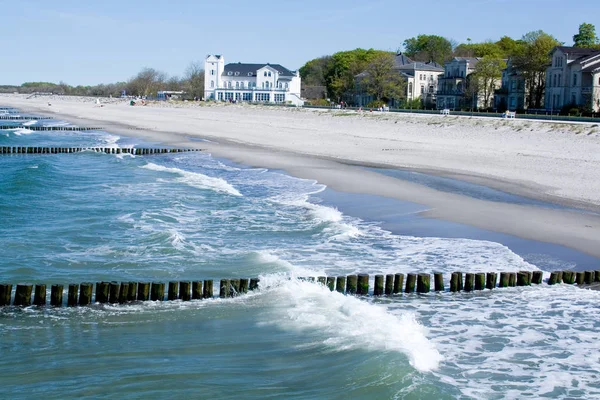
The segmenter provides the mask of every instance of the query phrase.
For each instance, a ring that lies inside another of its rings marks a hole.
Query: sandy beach
[[[379,195],[426,205],[424,215],[530,239],[563,245],[600,258],[600,126],[592,124],[572,124],[430,115],[336,111],[238,105],[201,106],[196,103],[163,103],[132,107],[122,100],[102,99],[102,107],[97,106],[93,98],[41,97],[29,99],[22,95],[0,95],[0,105],[52,116],[84,125],[99,125],[116,134],[141,137],[153,142],[205,149],[214,155],[247,165],[283,170],[297,177],[314,179],[338,191]],[[455,193],[446,192],[374,172],[369,167],[400,168],[476,183],[514,194],[561,205],[565,208],[548,208],[483,200]],[[189,138],[205,139],[209,141],[194,141]]]

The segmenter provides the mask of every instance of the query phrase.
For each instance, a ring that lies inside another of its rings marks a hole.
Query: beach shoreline
[[[424,205],[427,209],[422,215],[528,239],[562,245],[600,258],[600,188],[600,179],[592,179],[600,174],[600,143],[598,127],[568,127],[557,133],[547,129],[553,125],[525,121],[511,122],[483,121],[481,125],[467,118],[448,120],[438,116],[419,117],[403,115],[360,116],[299,110],[249,106],[177,107],[131,107],[122,102],[96,107],[93,99],[78,101],[68,98],[47,100],[1,95],[0,104],[15,107],[25,112],[48,115],[82,125],[100,125],[110,132],[163,144],[204,149],[214,155],[248,166],[282,170],[296,177],[316,180],[337,191],[375,195]],[[522,196],[573,208],[547,208],[482,200],[459,194],[442,191],[375,172],[364,167],[397,168],[472,182]],[[528,157],[545,162],[532,170],[532,178],[523,179],[523,164],[511,165],[511,160]],[[500,130],[487,145],[484,139],[477,139],[473,148],[468,147],[477,129]],[[525,124],[540,145],[535,148],[526,138],[515,144],[510,140],[524,136]],[[406,125],[411,129],[396,136],[390,131],[398,125]],[[438,137],[430,133],[439,128],[438,123],[449,124]],[[496,173],[504,157],[507,173]],[[579,170],[583,176],[570,183],[562,184],[578,174]],[[549,162],[559,165],[543,173]],[[491,167],[486,175],[482,173],[488,160]],[[550,186],[554,173],[559,187]],[[570,139],[577,144],[569,147]],[[590,182],[583,187],[581,180]],[[468,131],[465,137],[460,130]]]

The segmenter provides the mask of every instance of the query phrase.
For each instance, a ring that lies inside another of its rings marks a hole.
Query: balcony
[[[444,90],[442,89],[437,91],[437,95],[447,95],[462,96],[465,94],[464,90],[454,89],[448,89]]]
[[[582,87],[581,92],[583,94],[592,94],[593,90],[593,88],[588,86],[589,87]]]

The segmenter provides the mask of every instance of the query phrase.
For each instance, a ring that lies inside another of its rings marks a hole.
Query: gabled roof
[[[401,53],[397,53],[394,59],[394,61],[395,67],[399,67],[413,63],[413,61],[408,57]]]
[[[227,76],[229,72],[232,72],[232,75],[236,76],[244,76],[246,77],[251,76],[255,77],[258,70],[266,66],[270,67],[278,71],[281,77],[286,76],[292,77],[295,76],[295,72],[291,71],[284,67],[278,64],[273,64],[267,63],[261,64],[239,63],[230,63],[225,65],[224,70],[222,75]]]
[[[583,57],[596,53],[600,52],[600,50],[589,48],[570,47],[566,46],[556,46],[551,50],[550,54],[552,54],[557,50],[561,50],[563,53],[579,57]]]

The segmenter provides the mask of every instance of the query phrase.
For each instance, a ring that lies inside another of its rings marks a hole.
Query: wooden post
[[[249,290],[251,291],[259,289],[259,278],[252,278],[250,279]]]
[[[517,273],[512,272],[514,273],[509,273],[509,287],[515,287],[517,282]]]
[[[80,288],[79,305],[81,306],[85,306],[91,304],[92,300],[93,286],[93,284],[88,282],[83,282],[85,283],[81,283]]]
[[[576,280],[576,276],[575,272],[571,271],[563,271],[563,282],[567,284],[574,284]]]
[[[119,299],[120,285],[118,282],[113,281],[109,283],[109,303],[113,304],[118,303]]]
[[[229,297],[230,293],[230,280],[226,279],[221,279],[220,282],[220,290],[219,297],[221,298],[225,298]]]
[[[576,281],[577,285],[583,285],[585,281],[585,272],[577,272],[576,275]]]
[[[0,306],[8,306],[11,304],[12,284],[0,284]]]
[[[327,285],[331,292],[335,290],[335,277],[327,277]]]
[[[179,285],[179,295],[178,297],[183,301],[187,301],[191,300],[191,295],[190,290],[191,282],[187,281],[181,281]]]
[[[230,297],[233,297],[238,296],[239,292],[240,280],[238,279],[231,279],[230,282]]]
[[[39,283],[35,285],[35,295],[33,298],[33,304],[37,306],[45,306],[46,304],[46,285]],[[2,297],[1,293],[0,297]]]
[[[412,293],[415,291],[416,281],[417,275],[413,273],[408,273],[406,277],[406,283],[405,292],[408,293]]]
[[[455,272],[454,271],[451,275],[450,286],[450,291],[453,292],[457,292],[459,291],[458,286],[458,274]]]
[[[340,293],[345,293],[346,281],[346,277],[344,276],[338,276],[336,280],[336,291]]]
[[[317,278],[317,282],[322,285],[325,286],[326,284],[326,277],[324,276],[320,276]]]
[[[57,284],[51,286],[51,306],[56,307],[60,307],[62,306],[63,298],[63,292],[64,288],[63,285]]]
[[[384,276],[380,274],[376,274],[374,278],[374,296],[380,296],[384,294]],[[368,287],[367,289],[367,294],[368,292]]]
[[[139,281],[138,286],[137,300],[142,301],[147,301],[149,300],[150,292],[150,283],[148,282],[140,282]]]
[[[528,281],[528,286],[531,286],[532,282],[533,275],[533,271],[525,271],[527,274],[528,279],[527,283]]]
[[[238,281],[240,281],[239,286],[239,291],[237,291],[241,294],[245,294],[249,291],[248,290],[249,279],[245,278],[242,278]]]
[[[368,295],[369,289],[369,275],[367,274],[358,274],[357,279],[357,286],[356,293],[359,295]],[[376,279],[375,284],[376,287],[377,285],[377,276],[374,278]],[[383,281],[381,282],[382,286],[382,290],[383,288]],[[381,280],[383,280],[383,276],[381,276]]]
[[[97,282],[96,285],[96,302],[101,303],[107,303],[109,298],[109,283],[107,282]]]
[[[152,282],[151,287],[151,295],[150,297],[152,301],[164,301],[164,298],[165,284],[160,282]]]
[[[526,271],[519,271],[517,274],[517,286],[527,286],[528,278],[528,273],[527,275]]]
[[[388,296],[393,294],[394,280],[394,275],[392,274],[387,274],[385,277],[385,295],[389,295]]]
[[[129,283],[127,282],[121,282],[120,286],[119,297],[119,303],[122,304],[126,303],[128,300],[129,287]]]
[[[77,284],[69,284],[68,289],[68,297],[67,304],[70,308],[71,307],[77,306],[78,300],[78,291],[79,285]]]
[[[585,284],[592,284],[594,281],[594,271],[585,271],[585,279],[584,277]]]
[[[420,293],[429,293],[430,291],[430,274],[426,273],[419,273],[417,277],[417,292]]]
[[[463,273],[459,271],[454,272],[457,274],[458,278],[458,290],[461,291],[462,291],[464,287],[463,286]]]
[[[554,285],[558,283],[558,272],[554,271],[555,272],[551,272],[550,277],[548,281],[548,285]]]
[[[485,284],[486,274],[484,273],[476,273],[475,276],[475,290],[482,290],[485,288]]]
[[[532,276],[532,283],[535,284],[541,284],[543,280],[543,272],[541,271],[533,271]]]
[[[192,299],[195,300],[202,299],[203,297],[203,286],[202,281],[193,281],[192,284]]]
[[[213,298],[213,280],[204,280],[203,297],[205,299],[209,299]],[[252,287],[252,279],[251,282],[251,290],[253,290]],[[256,285],[258,284],[258,280],[256,280]]]
[[[168,287],[168,300],[170,301],[177,300],[178,298],[179,287],[179,283],[175,281],[170,281]]]
[[[398,274],[395,274],[394,284],[394,288],[393,293],[396,294],[402,293],[403,288],[404,284],[404,274],[400,273],[396,273]]]
[[[595,273],[595,282],[600,282],[600,270],[596,270]]]
[[[31,301],[33,285],[27,284],[17,284],[15,293],[14,304],[16,306],[22,306],[26,307],[31,305]]]
[[[500,278],[499,287],[501,288],[505,288],[509,287],[509,281],[510,273],[506,272],[501,272],[500,274]]]
[[[470,292],[474,290],[475,274],[471,273],[465,273],[465,278],[464,291],[466,292]]]
[[[486,276],[486,288],[491,290],[495,288],[496,287],[497,279],[497,273],[493,272],[488,272]]]
[[[130,301],[136,301],[137,299],[137,293],[138,289],[137,282],[130,281],[129,283],[128,281],[128,289],[127,300]]]
[[[434,273],[434,289],[436,292],[445,290],[444,285],[443,274],[438,272],[436,273]]]

